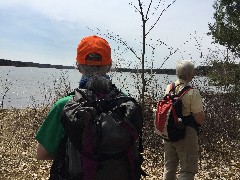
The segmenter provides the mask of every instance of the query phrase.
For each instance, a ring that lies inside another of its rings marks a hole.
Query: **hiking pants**
[[[197,173],[198,169],[198,137],[197,133],[194,128],[188,126],[187,125],[185,134],[185,138],[173,143],[171,142],[164,141],[164,167],[163,180],[176,180],[176,173],[178,169],[178,164],[179,166],[179,171],[180,173],[178,177],[178,180],[192,180],[194,179],[194,175]]]

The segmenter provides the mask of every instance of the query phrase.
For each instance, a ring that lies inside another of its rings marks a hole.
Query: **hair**
[[[92,65],[84,65],[76,63],[78,71],[84,75],[89,76],[90,76],[90,78],[86,85],[86,88],[97,93],[106,93],[110,90],[111,82],[106,76],[106,73],[110,71],[111,65],[98,66]]]
[[[176,73],[178,78],[186,81],[191,81],[190,77],[193,75],[194,75],[194,69],[195,71],[194,63],[192,61],[188,60],[183,60],[179,62],[178,63],[176,67]]]
[[[86,89],[87,89],[96,93],[108,93],[110,89],[110,83],[111,81],[105,77],[103,76],[94,76],[90,78],[86,85]]]
[[[99,65],[84,65],[76,63],[77,68],[79,72],[85,75],[92,76],[97,74],[100,75],[104,75],[108,72],[110,71],[111,65],[97,66]]]

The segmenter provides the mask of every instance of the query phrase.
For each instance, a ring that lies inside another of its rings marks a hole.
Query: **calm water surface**
[[[4,108],[24,108],[29,106],[34,107],[44,104],[49,104],[54,98],[58,97],[58,93],[64,91],[66,86],[70,86],[71,90],[79,86],[78,85],[81,75],[76,69],[63,70],[48,68],[22,67],[4,66],[0,66],[0,84],[1,82],[0,91],[0,106]],[[111,72],[109,74],[112,79],[113,83],[119,88],[135,97],[138,97],[139,91],[137,87],[142,84],[140,76],[136,78],[133,74],[129,73]],[[162,94],[163,88],[170,82],[174,81],[177,77],[174,75],[168,75],[162,74],[160,75],[155,75],[151,81],[147,84],[148,90],[147,92],[153,94],[159,98]],[[202,84],[199,86],[204,87],[206,82],[206,78],[195,78],[194,84]],[[146,74],[146,78],[151,78],[147,76]]]

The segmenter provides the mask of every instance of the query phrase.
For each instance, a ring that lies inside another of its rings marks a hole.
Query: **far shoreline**
[[[65,69],[75,69],[75,66],[54,65],[48,64],[44,64],[29,62],[15,61],[3,59],[0,59],[0,66],[5,66],[24,67],[29,67],[46,68]],[[149,73],[159,74],[176,75],[176,70],[174,69],[145,69],[144,72]],[[198,66],[196,69],[196,74],[199,75],[206,76],[207,72],[207,70],[210,68],[206,66]],[[122,72],[141,73],[142,71],[143,70],[139,69],[121,68],[115,68],[116,71]]]

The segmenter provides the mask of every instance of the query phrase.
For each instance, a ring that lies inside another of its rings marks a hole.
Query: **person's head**
[[[176,73],[178,78],[187,82],[189,82],[193,79],[195,72],[195,68],[193,62],[189,60],[183,60],[179,62],[178,61],[176,68]]]
[[[111,49],[107,41],[104,39],[95,35],[91,36],[88,36],[82,39],[79,44],[77,48],[77,56],[76,58],[77,62],[76,62],[78,70],[83,74],[86,75],[90,75],[90,76],[98,74],[101,75],[105,75],[110,69],[112,64],[111,53]]]
[[[107,92],[109,89],[109,80],[110,79],[106,78],[106,74],[110,69],[112,64],[111,53],[111,49],[108,42],[104,39],[95,35],[91,36],[88,36],[82,39],[79,44],[77,48],[77,52],[76,63],[78,71],[84,75],[82,76],[87,76],[88,78],[85,88],[97,92]]]

